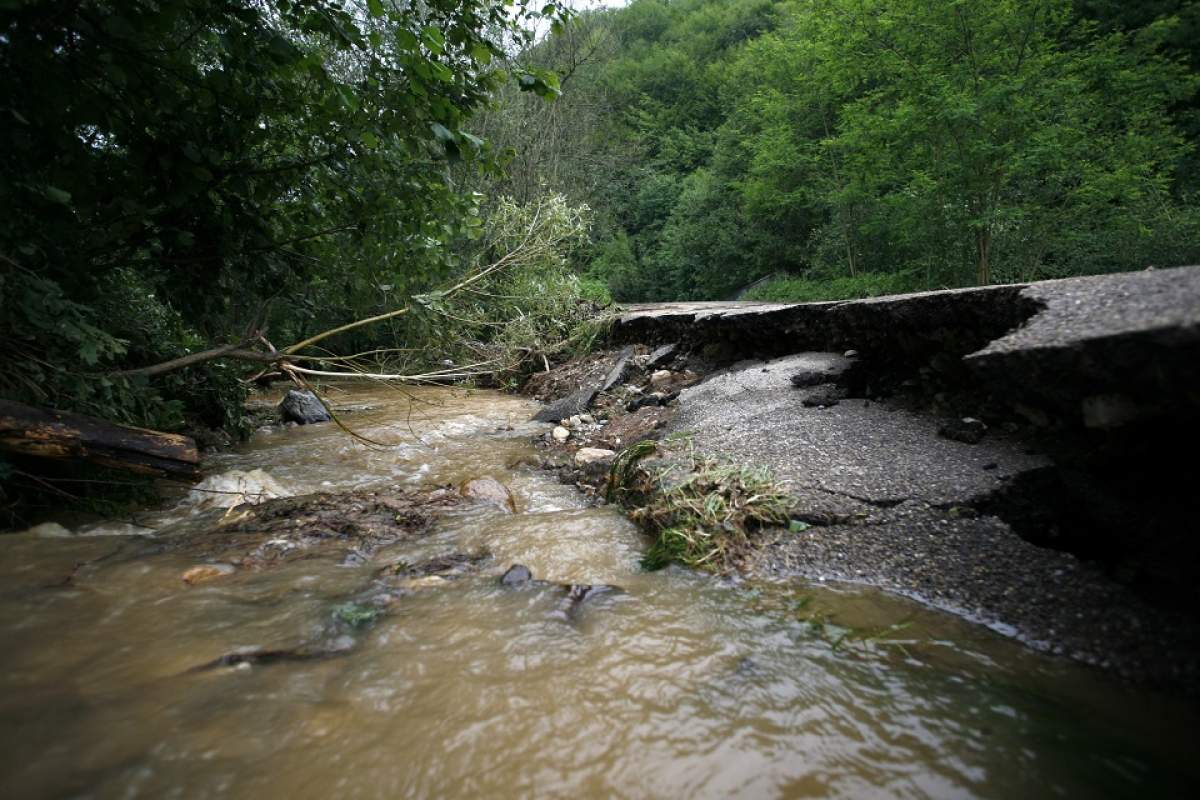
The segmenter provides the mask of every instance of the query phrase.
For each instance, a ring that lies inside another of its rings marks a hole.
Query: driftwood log
[[[189,437],[114,424],[97,418],[72,413],[47,411],[0,399],[0,449],[25,455],[54,459],[83,459],[106,466],[148,475],[190,478],[196,476],[199,458],[195,442]]]

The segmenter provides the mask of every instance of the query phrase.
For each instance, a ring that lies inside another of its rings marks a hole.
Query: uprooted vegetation
[[[654,570],[675,562],[710,571],[725,572],[734,568],[752,549],[755,531],[767,526],[788,524],[794,500],[765,468],[736,464],[697,451],[690,441],[677,440],[659,445],[649,441],[638,442],[620,455],[609,473],[608,499],[628,505],[630,517],[649,531],[656,538],[642,559],[643,568]],[[649,459],[661,446],[667,457]]]

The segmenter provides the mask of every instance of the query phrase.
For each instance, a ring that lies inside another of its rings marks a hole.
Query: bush
[[[781,277],[762,284],[747,292],[744,299],[779,302],[810,302],[855,299],[907,293],[935,287],[923,286],[919,276],[913,272],[894,273],[871,273],[862,275],[825,278]]]

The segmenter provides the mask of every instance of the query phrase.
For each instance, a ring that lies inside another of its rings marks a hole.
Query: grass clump
[[[780,276],[756,286],[746,293],[743,299],[750,300],[780,302],[814,302],[856,299],[907,293],[929,288],[914,272],[870,273],[853,276],[842,276],[826,278],[814,278],[794,276]]]
[[[630,516],[654,534],[655,540],[641,561],[646,570],[660,569],[673,562],[711,571],[725,571],[750,549],[752,532],[759,527],[788,524],[793,500],[766,469],[732,463],[711,455],[697,453],[690,445],[662,466],[641,464],[641,459],[654,450],[653,443],[641,442],[628,449],[616,462],[610,480],[610,497],[637,498]]]

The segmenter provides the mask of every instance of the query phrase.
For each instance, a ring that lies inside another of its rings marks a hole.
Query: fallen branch
[[[118,425],[85,415],[62,412],[50,412],[0,399],[0,449],[25,455],[56,459],[83,459],[107,466],[143,474],[159,476],[193,477],[197,471],[199,455],[194,441],[190,437]]]

